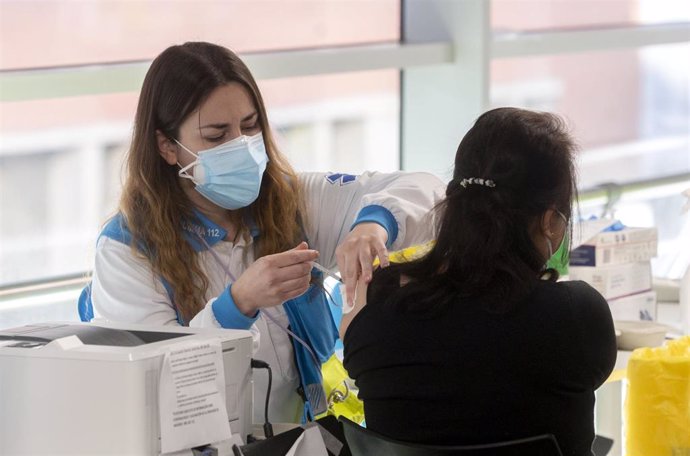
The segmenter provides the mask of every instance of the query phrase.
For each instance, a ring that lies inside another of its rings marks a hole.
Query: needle
[[[314,267],[325,274],[337,280],[341,283],[343,283],[341,277],[334,272],[315,262],[311,262],[312,266]]]

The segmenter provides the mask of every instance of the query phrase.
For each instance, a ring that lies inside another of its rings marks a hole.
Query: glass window
[[[259,82],[273,127],[277,129],[279,143],[295,168],[300,171],[333,171],[353,173],[360,173],[365,170],[394,171],[399,169],[399,71],[395,70],[372,71],[268,80]]]
[[[382,42],[397,42],[400,38],[400,0],[206,0],[202,2],[195,0],[126,0],[75,1],[67,0],[3,0],[0,4],[0,70],[111,62],[150,60],[170,44],[188,41],[208,41],[224,45],[240,53],[246,52]]]
[[[138,93],[125,93],[17,102],[0,102],[0,286],[82,273],[91,268],[96,237],[102,224],[116,209],[122,181],[123,159],[129,143]],[[276,130],[279,144],[297,170],[343,171],[357,173],[366,169],[395,170],[399,169],[399,74],[397,70],[380,71],[259,81],[272,126]]]
[[[23,295],[12,298],[0,297],[0,329],[17,327],[37,322],[66,321],[79,321],[79,317],[76,311],[76,304],[81,290],[63,290],[50,293],[34,293],[29,296]]]
[[[579,184],[584,190],[606,183],[625,183],[690,172],[690,44],[677,44],[628,50],[493,60],[491,68],[491,101],[494,106],[513,105],[558,112],[566,118],[581,147],[579,158]],[[651,189],[636,196],[634,200],[624,199],[616,207],[616,216],[630,226],[657,226],[659,230],[659,256],[654,264],[656,276],[680,277],[682,266],[690,261],[686,252],[690,252],[690,220],[679,215],[681,205],[680,188],[676,188]],[[600,215],[600,207],[583,210],[585,216],[592,214]]]
[[[492,64],[491,102],[494,106],[515,105],[558,112],[567,119],[582,149],[580,157],[580,185],[585,189],[606,182],[622,183],[690,171],[690,44],[657,46],[633,50],[494,60]]]
[[[530,31],[552,29],[592,28],[597,27],[668,23],[686,21],[690,20],[690,3],[682,0],[492,0],[491,20],[493,29],[498,32],[511,31]]]

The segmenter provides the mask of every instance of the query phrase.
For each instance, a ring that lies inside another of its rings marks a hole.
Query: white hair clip
[[[493,180],[488,179],[469,177],[471,178],[465,178],[460,181],[460,185],[465,188],[469,185],[481,185],[492,188],[497,186]]]

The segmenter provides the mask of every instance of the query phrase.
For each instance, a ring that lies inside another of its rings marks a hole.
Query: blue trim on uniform
[[[335,325],[328,302],[327,296],[322,285],[312,284],[304,294],[283,303],[283,307],[286,312],[291,330],[311,347],[317,359],[318,365],[304,346],[291,338],[302,388],[306,396],[305,405],[305,419],[309,420],[326,411],[327,407],[327,399],[323,390],[323,380],[320,366],[331,357],[335,350],[335,343],[338,338],[338,329]],[[321,283],[322,274],[314,269],[311,274]]]
[[[226,230],[209,219],[197,210],[194,210],[194,219],[183,221],[182,224],[183,236],[196,253],[207,249],[205,244],[199,240],[200,235],[210,247],[226,238],[228,234]],[[132,236],[125,222],[122,214],[118,213],[107,223],[100,235],[108,237],[127,245],[131,245]],[[246,223],[250,231],[251,236],[254,238],[259,237],[260,231],[253,219],[247,218]],[[146,254],[148,249],[142,244],[137,247],[142,253]]]
[[[213,303],[212,307],[216,320],[220,323],[223,328],[240,329],[249,329],[259,316],[258,310],[254,317],[249,317],[240,312],[235,303],[231,293],[232,283],[221,293]]]
[[[132,239],[132,235],[127,226],[124,217],[121,213],[118,213],[108,221],[99,235],[98,239],[103,236],[107,237],[127,245],[131,245]],[[141,244],[139,248],[142,253],[146,253],[146,251]]]
[[[200,212],[195,209],[194,212],[195,220],[183,222],[182,227],[185,238],[192,248],[197,252],[205,251],[207,249],[205,244],[199,240],[199,236],[202,236],[208,245],[210,247],[226,238],[228,234],[226,230],[209,219]],[[257,224],[251,216],[247,216],[244,221],[249,230],[251,236],[254,240],[261,234]]]
[[[207,247],[198,237],[202,237],[210,247],[226,238],[227,234],[226,230],[213,222],[195,208],[194,213],[195,220],[182,221],[182,228],[185,239],[196,252],[206,251]]]
[[[93,305],[91,299],[91,282],[89,282],[82,291],[78,299],[78,311],[81,322],[90,322],[94,318]]]
[[[368,205],[361,209],[350,229],[352,230],[355,226],[361,223],[370,222],[376,223],[382,226],[388,233],[388,239],[385,247],[390,248],[397,238],[398,234],[398,225],[396,220],[392,213],[385,207],[378,205]]]

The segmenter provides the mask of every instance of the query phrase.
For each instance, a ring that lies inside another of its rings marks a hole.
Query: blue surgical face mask
[[[258,197],[262,178],[268,161],[262,133],[251,136],[241,136],[213,148],[201,151],[196,154],[176,140],[175,141],[185,150],[196,157],[195,161],[181,168],[179,172],[180,177],[191,179],[196,185],[195,189],[206,198],[215,204],[226,209],[233,210],[245,207],[254,202]],[[195,168],[191,176],[188,172],[191,168]]]

